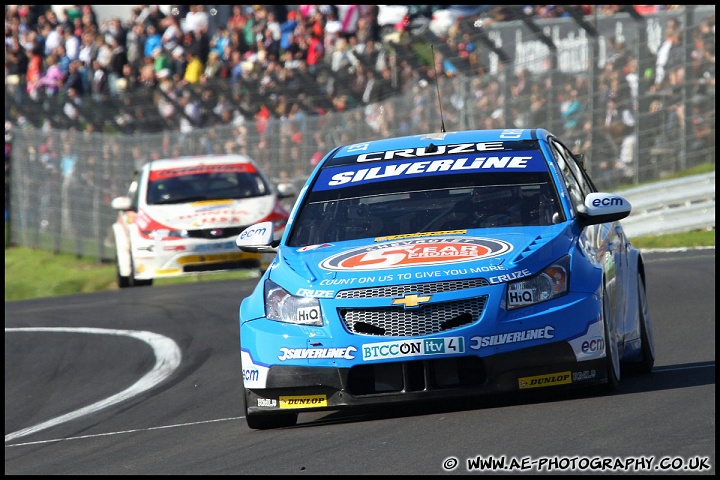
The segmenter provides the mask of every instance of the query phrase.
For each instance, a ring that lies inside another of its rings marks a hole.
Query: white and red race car
[[[111,206],[119,212],[113,227],[116,250],[117,280],[120,288],[151,285],[155,278],[174,277],[200,273],[250,268],[266,268],[272,259],[268,255],[238,251],[235,242],[237,235],[250,225],[264,221],[272,221],[275,226],[274,236],[279,239],[283,233],[289,214],[278,200],[291,196],[293,192],[279,194],[253,160],[245,155],[211,155],[165,159],[148,162],[134,176],[127,195],[115,198]]]

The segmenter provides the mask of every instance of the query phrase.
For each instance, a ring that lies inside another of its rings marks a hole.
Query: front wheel
[[[115,264],[116,262],[116,277],[119,289],[120,288],[127,288],[131,286],[130,281],[130,277],[128,276],[122,276],[120,272],[119,260],[116,255]]]
[[[640,373],[650,373],[653,368],[655,359],[654,342],[648,307],[645,285],[642,276],[638,272],[637,281],[638,294],[639,316],[639,323],[641,338],[641,346],[642,356],[641,361],[637,364],[637,368]]]
[[[607,383],[605,387],[606,391],[611,392],[615,391],[619,385],[621,376],[620,367],[619,352],[617,342],[614,336],[610,336],[612,332],[609,325],[609,310],[607,292],[603,288],[602,308],[605,338],[606,366]]]

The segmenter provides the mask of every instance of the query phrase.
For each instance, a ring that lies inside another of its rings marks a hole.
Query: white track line
[[[180,364],[182,356],[179,346],[172,340],[167,337],[147,331],[119,330],[112,329],[90,328],[39,327],[35,328],[6,328],[4,332],[50,332],[81,333],[128,336],[145,342],[152,348],[156,358],[155,367],[129,388],[107,398],[87,406],[36,425],[5,435],[6,442],[95,412],[121,402],[148,390],[161,382],[171,375]]]
[[[242,416],[239,417],[234,417],[210,420],[193,422],[180,424],[157,426],[159,427],[151,427],[121,431],[103,433],[71,437],[37,441],[7,445],[6,444],[5,448],[32,445],[52,443],[74,440],[111,436],[124,434],[150,431],[164,429],[191,426],[213,423],[231,421],[237,421],[246,417]]]

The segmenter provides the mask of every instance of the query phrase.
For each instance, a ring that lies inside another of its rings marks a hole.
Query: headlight
[[[292,295],[275,283],[267,279],[264,285],[266,317],[271,320],[294,324],[305,325],[322,326],[323,324],[320,306],[318,298],[300,297]]]
[[[570,256],[566,255],[557,261],[548,266],[544,270],[532,277],[509,283],[507,287],[506,305],[508,310],[528,306],[563,296],[568,293],[569,277]]]

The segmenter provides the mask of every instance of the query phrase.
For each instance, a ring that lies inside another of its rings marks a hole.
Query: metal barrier
[[[715,172],[705,174],[695,175],[637,187],[617,193],[627,199],[632,204],[632,214],[621,222],[628,236],[633,237],[676,233],[696,230],[715,229]]]

